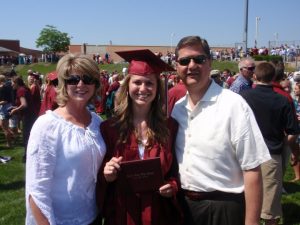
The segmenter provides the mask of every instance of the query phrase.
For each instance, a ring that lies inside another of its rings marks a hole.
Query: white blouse
[[[100,124],[103,120],[94,113],[91,113],[92,117],[91,124],[85,129],[73,124],[57,114],[51,111],[47,111],[45,115],[40,116],[34,124],[30,134],[27,151],[26,174],[26,207],[27,211],[26,218],[26,225],[34,225],[36,224],[29,205],[29,195],[31,195],[36,204],[47,218],[51,225],[86,225],[92,222],[97,216],[97,211],[95,193],[95,189],[98,170],[103,160],[106,150],[105,144],[100,132]]]

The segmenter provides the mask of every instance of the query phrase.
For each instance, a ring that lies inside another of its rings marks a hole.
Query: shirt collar
[[[216,102],[220,93],[221,93],[223,88],[221,87],[212,80],[207,90],[202,98],[196,105],[197,108],[201,102]],[[185,108],[190,109],[188,102],[189,92],[188,94],[188,91],[183,100],[183,102],[182,106],[187,107]]]
[[[246,79],[241,73],[237,78],[240,82],[245,84],[248,85],[252,85],[252,83],[253,83],[251,79]]]

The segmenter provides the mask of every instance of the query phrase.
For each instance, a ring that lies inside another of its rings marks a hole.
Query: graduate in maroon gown
[[[101,89],[100,89],[98,94],[100,97],[100,99],[97,99],[97,101],[95,105],[96,107],[96,112],[100,114],[101,114],[105,113],[106,101],[107,97],[106,92],[108,91],[109,85],[108,80],[105,76],[104,72],[102,71],[100,74],[100,79]]]
[[[164,90],[159,75],[163,70],[174,70],[162,61],[149,50],[135,50],[137,51],[117,52],[122,58],[129,62],[128,74],[117,92],[116,101],[116,106],[114,116],[101,124],[101,132],[107,147],[107,151],[103,166],[100,170],[98,176],[97,193],[98,203],[103,215],[105,225],[172,225],[181,224],[182,220],[182,214],[176,201],[176,197],[179,185],[178,176],[178,169],[174,151],[174,146],[178,125],[176,121],[171,118],[167,119],[163,110]],[[136,160],[144,160],[156,157],[160,157],[161,169],[165,183],[155,191],[142,192],[136,193],[134,191],[124,192],[125,185],[118,178],[121,162]]]
[[[41,95],[39,81],[40,78],[38,73],[32,73],[28,75],[28,86],[30,90],[31,95],[32,109],[33,112],[35,117],[37,118],[39,115],[39,113],[41,105]]]
[[[41,104],[39,115],[43,115],[48,110],[55,110],[58,106],[56,99],[57,94],[56,92],[56,88],[58,84],[58,81],[57,72],[55,71],[49,73],[47,78],[49,83],[47,85]]]
[[[183,82],[180,80],[175,86],[168,90],[168,116],[171,116],[172,111],[175,104],[178,100],[182,98],[186,94],[187,90]]]

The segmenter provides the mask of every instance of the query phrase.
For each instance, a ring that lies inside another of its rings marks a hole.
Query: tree
[[[58,52],[67,52],[70,44],[70,38],[67,33],[62,32],[57,30],[56,27],[50,25],[46,25],[46,27],[40,32],[40,36],[39,37],[36,41],[36,47],[42,47],[44,52],[48,54],[54,54]]]

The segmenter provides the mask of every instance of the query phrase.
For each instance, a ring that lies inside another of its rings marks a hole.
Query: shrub
[[[283,58],[281,56],[275,55],[254,55],[253,57],[255,61],[283,61]]]

